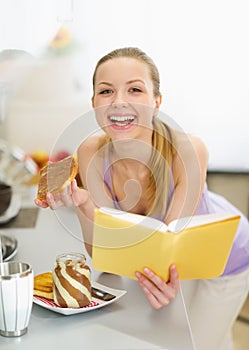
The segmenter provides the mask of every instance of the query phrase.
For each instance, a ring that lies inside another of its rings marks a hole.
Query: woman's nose
[[[113,105],[117,107],[125,107],[129,104],[128,103],[127,99],[124,93],[122,92],[119,92],[115,93],[113,97],[112,104]]]

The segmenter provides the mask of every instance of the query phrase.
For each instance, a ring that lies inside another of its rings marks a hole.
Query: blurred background
[[[209,169],[214,170],[248,172],[249,164],[248,118],[249,114],[248,86],[249,76],[249,62],[247,0],[230,1],[166,0],[128,0],[124,2],[112,0],[105,1],[57,0],[0,0],[0,137],[12,144],[16,144],[29,153],[40,151],[50,153],[58,137],[73,120],[92,109],[90,102],[92,91],[91,80],[94,67],[100,57],[114,48],[126,46],[138,46],[151,56],[157,65],[161,74],[161,88],[163,96],[162,111],[175,120],[184,130],[201,136],[207,144],[210,154]]]

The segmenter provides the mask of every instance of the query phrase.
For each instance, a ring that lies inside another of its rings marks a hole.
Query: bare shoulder
[[[177,152],[180,157],[183,157],[189,159],[190,157],[197,156],[199,160],[199,161],[203,161],[207,162],[208,158],[208,152],[205,143],[198,137],[193,135],[187,134],[179,134],[177,140],[177,144],[178,144],[177,148],[178,152]]]
[[[177,138],[177,151],[173,161],[173,171],[176,178],[179,179],[184,172],[193,169],[199,170],[205,180],[208,163],[208,152],[205,143],[198,137],[193,135],[187,134],[179,134]]]
[[[202,140],[202,139],[196,136],[190,135],[189,134],[189,138],[192,145],[199,158],[199,160],[202,160],[207,161],[208,159],[208,152],[207,148],[205,144]]]
[[[100,135],[96,135],[92,136],[83,141],[78,148],[78,155],[79,159],[81,156],[87,156],[95,154],[98,151],[100,139]]]
[[[100,158],[99,160],[99,155],[100,141],[103,137],[100,135],[93,135],[82,142],[78,148],[77,155],[78,156],[79,172],[82,179],[82,181],[84,181],[86,174],[89,170],[91,168],[96,170],[99,172],[102,167],[102,164]]]

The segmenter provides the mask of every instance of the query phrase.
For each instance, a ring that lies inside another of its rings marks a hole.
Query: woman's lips
[[[108,118],[111,123],[113,127],[120,129],[126,129],[130,127],[135,120],[136,118],[136,116],[131,114],[124,114],[120,115],[112,114],[114,115],[110,115]]]

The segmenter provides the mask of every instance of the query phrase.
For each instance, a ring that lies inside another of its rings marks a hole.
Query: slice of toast
[[[38,185],[38,189],[37,198],[41,200],[46,200],[46,194],[49,192],[53,194],[60,192],[72,182],[76,176],[78,172],[78,164],[76,155],[71,155],[57,162],[47,164],[47,165],[40,170],[40,176]]]
[[[33,293],[34,295],[44,297],[44,298],[53,300],[53,282],[52,273],[50,272],[45,272],[34,277],[34,288]]]

